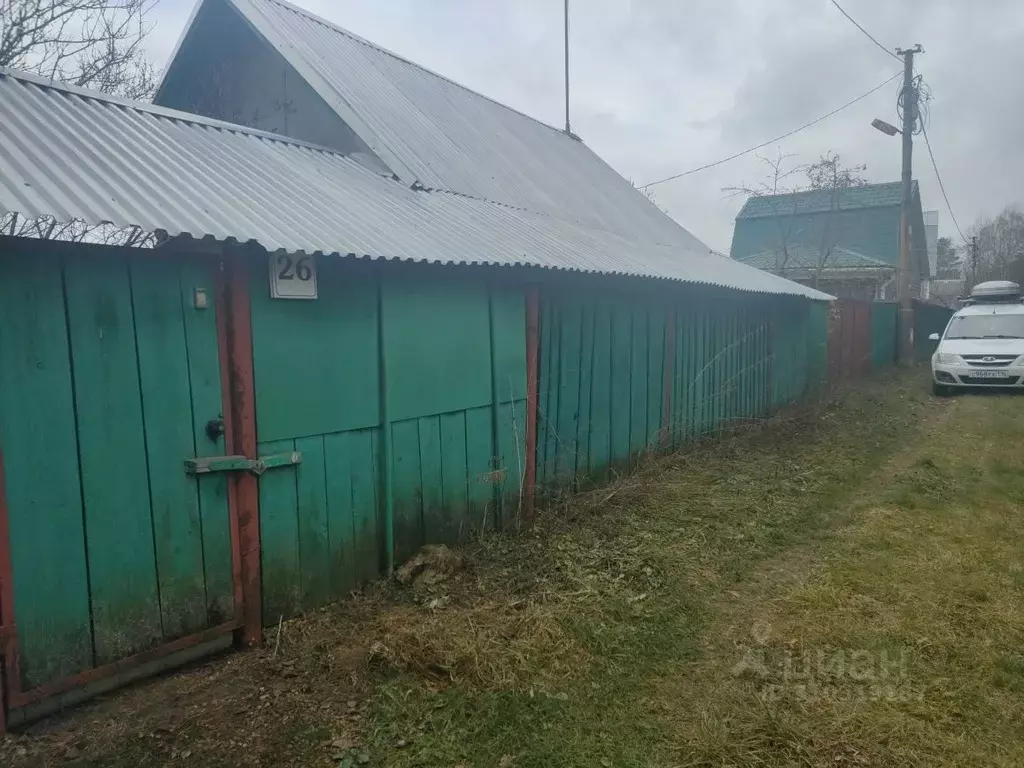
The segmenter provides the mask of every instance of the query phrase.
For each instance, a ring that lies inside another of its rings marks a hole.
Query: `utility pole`
[[[910,365],[913,361],[913,308],[911,292],[911,269],[910,212],[912,201],[912,163],[913,135],[917,119],[918,96],[913,81],[914,54],[922,52],[922,47],[918,44],[910,49],[897,51],[904,61],[904,73],[902,95],[902,158],[900,251],[898,292],[899,296],[900,341],[899,358],[902,365]]]
[[[569,53],[569,0],[564,0],[564,46],[565,68],[565,132],[571,135],[570,116],[570,76]]]

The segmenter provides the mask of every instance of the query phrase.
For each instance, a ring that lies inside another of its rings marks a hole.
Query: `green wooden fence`
[[[827,305],[797,298],[756,296],[710,288],[674,287],[674,292],[625,283],[630,289],[580,281],[569,286],[552,280],[542,292],[538,421],[538,485],[549,489],[603,479],[610,468],[630,462],[644,451],[682,443],[731,424],[765,416],[775,408],[798,400],[825,383],[827,362]]]

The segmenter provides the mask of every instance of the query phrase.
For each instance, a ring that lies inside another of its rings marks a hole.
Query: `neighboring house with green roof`
[[[813,190],[787,194],[749,197],[736,219],[731,254],[734,259],[837,296],[867,299],[895,299],[897,287],[896,271],[899,260],[901,195],[899,181],[838,189]],[[913,294],[919,297],[921,281],[928,279],[930,272],[926,232],[918,184],[914,181],[910,220],[911,234],[911,283]]]

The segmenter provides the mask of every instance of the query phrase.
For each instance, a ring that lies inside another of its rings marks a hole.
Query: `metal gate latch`
[[[203,457],[184,459],[184,469],[186,474],[197,475],[218,472],[244,471],[252,473],[258,477],[268,470],[274,468],[297,465],[302,461],[302,453],[295,451],[263,456],[253,459],[242,456],[231,455],[227,456]]]

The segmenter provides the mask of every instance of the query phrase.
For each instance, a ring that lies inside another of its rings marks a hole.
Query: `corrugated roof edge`
[[[770,218],[780,215],[772,212],[758,213],[749,213],[748,208],[754,200],[779,199],[812,194],[819,190],[808,190],[803,192],[793,193],[787,193],[776,195],[751,195],[744,203],[735,219],[747,219]],[[844,207],[840,206],[839,210],[869,210],[877,208],[888,208],[899,204],[899,200],[894,203],[850,206]],[[827,212],[831,209],[810,209],[803,211],[796,211],[796,215],[808,215]],[[901,182],[886,182],[868,185],[872,187],[899,186]],[[912,183],[912,195],[920,195],[918,182],[915,178]],[[786,215],[791,215],[787,210]]]
[[[0,65],[0,76],[7,77],[57,91],[71,94],[96,101],[100,101],[167,118],[173,120],[266,139],[282,144],[302,147],[340,157],[351,157],[335,149],[239,124],[232,123],[187,112],[162,107],[148,102],[134,101],[117,96],[72,85]],[[382,178],[390,177],[375,173]]]
[[[518,115],[577,143],[596,160],[622,179],[623,183],[632,184],[593,149],[577,133],[569,133],[458,82],[356,34],[326,19],[284,0],[267,0],[306,19],[447,83],[512,113]],[[278,38],[273,27],[262,24],[257,13],[248,4],[246,0],[222,0],[233,7],[258,35],[268,40],[307,81],[318,91],[319,74],[312,70],[285,44]],[[382,145],[375,144],[375,150],[382,161],[400,177],[405,178],[413,188],[419,183],[414,173],[392,152]],[[362,119],[342,97],[342,103],[332,103],[332,108],[345,111],[342,118],[368,142],[371,133],[365,126],[361,129]],[[169,60],[173,62],[205,0],[198,0]],[[698,238],[644,195],[645,202],[675,226],[700,243]],[[430,191],[466,195],[458,190],[437,187],[423,188]],[[158,95],[169,70],[165,70],[156,91]],[[508,205],[489,199],[465,195],[473,199],[479,199],[501,205]],[[523,208],[534,213],[533,209]]]
[[[32,74],[0,67],[0,77],[23,82],[42,88],[161,117],[186,124],[242,135],[251,136],[288,146],[295,146],[342,158],[349,157],[331,149],[260,130],[141,102],[136,102],[107,94],[65,84]],[[553,266],[544,267],[516,261],[500,265],[482,261],[448,261],[400,256],[394,257],[348,252],[319,250],[308,254],[377,260],[444,265],[506,266],[585,274],[606,274],[702,285],[710,285],[729,290],[762,295],[792,295],[820,301],[832,301],[835,297],[774,275],[779,281],[794,286],[791,290],[764,291],[729,286],[711,281],[671,277],[634,271],[587,269]],[[251,244],[264,247],[258,240],[229,237],[219,239],[207,234],[198,234],[186,231],[171,231],[158,228],[152,231],[162,241],[178,238],[194,242]],[[390,177],[376,173],[360,165],[359,170],[385,184],[390,184],[407,194],[414,191]],[[484,199],[453,193],[457,196],[477,200],[485,204],[518,210],[514,207]],[[709,249],[708,257],[728,258]],[[111,223],[103,220],[86,222],[95,226]],[[522,208],[530,214],[548,218],[552,217]],[[127,223],[149,233],[147,229],[137,224]],[[299,249],[293,252],[307,255],[307,251]],[[435,194],[424,190],[419,194]],[[603,231],[592,227],[583,227],[598,231]]]

